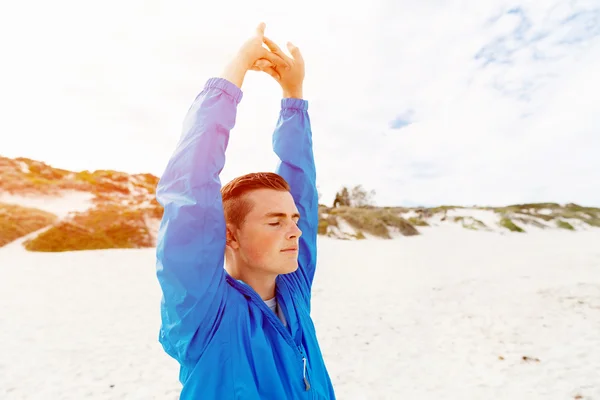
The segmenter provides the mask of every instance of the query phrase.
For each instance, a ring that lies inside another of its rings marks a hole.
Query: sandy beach
[[[382,240],[348,241],[320,238],[319,264],[313,294],[313,316],[338,399],[600,399],[600,229],[577,232],[553,230],[525,234],[469,231],[458,227],[423,228],[421,236]],[[48,254],[26,252],[17,241],[0,250],[0,399],[178,399],[178,365],[164,353],[158,342],[160,289],[155,278],[154,250],[107,250]]]
[[[273,287],[251,273],[270,261],[297,239],[293,225],[259,219],[260,214],[283,220],[296,213],[277,179],[236,179],[252,172],[277,172],[287,180],[301,219],[315,224],[302,235],[318,234],[318,257],[310,310],[337,400],[600,400],[600,1],[489,1],[261,2],[262,8],[248,1],[39,1],[5,1],[0,8],[0,334],[0,400],[179,400],[179,364],[166,353],[159,342],[161,290],[156,274],[156,244],[165,209],[193,223],[173,228],[172,246],[191,252],[190,231],[215,221],[216,212],[197,217],[216,203],[235,226],[256,203],[256,225],[238,235],[239,274],[266,298]],[[244,374],[234,367],[222,381],[245,390],[243,382],[282,376],[280,392],[293,390],[279,367],[289,365],[300,389],[312,385],[305,398],[316,397],[320,373],[312,346],[300,346],[296,367],[291,354],[265,362],[265,343],[260,336],[237,347],[239,355],[252,349]],[[237,340],[222,330],[189,352],[178,351],[179,359],[194,359],[201,351],[209,368],[236,363],[222,347]],[[231,324],[239,323],[246,339],[260,326],[229,313]],[[279,190],[275,198],[265,192],[245,198],[247,191],[261,187]],[[192,320],[185,300],[173,305]],[[231,183],[218,204],[215,189]],[[174,328],[187,339],[195,332]],[[293,314],[287,313],[289,326],[295,326]],[[178,253],[167,260],[185,259]]]

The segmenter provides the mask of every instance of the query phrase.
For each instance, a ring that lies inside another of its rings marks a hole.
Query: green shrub
[[[474,230],[478,230],[481,228],[487,228],[487,227],[482,221],[472,218],[468,217],[468,221],[463,221],[463,227],[467,229]]]
[[[86,212],[77,214],[71,220],[63,221],[24,244],[29,251],[52,252],[125,248],[144,248],[153,246],[152,236],[146,224],[146,219],[152,216],[152,210],[140,209],[132,209],[113,204],[99,206]]]
[[[381,219],[373,218],[373,215],[365,210],[356,209],[355,211],[342,214],[341,217],[353,228],[357,231],[363,230],[375,236],[386,238],[391,238],[388,227]]]
[[[354,235],[355,239],[359,240],[363,240],[366,239],[365,234],[364,236],[363,232],[359,231]]]
[[[332,215],[330,215],[324,216],[323,214],[319,214],[318,234],[321,235],[326,235],[328,232],[328,227],[331,226],[338,227],[338,222],[336,217]]]
[[[438,206],[436,207],[430,208],[429,211],[433,214],[439,213],[442,212],[446,212],[450,210],[459,209],[461,209],[465,207],[457,206]]]
[[[320,219],[318,225],[318,234],[321,235],[326,235],[328,230],[328,225],[329,227],[328,221],[324,219]]]
[[[55,215],[41,210],[13,205],[0,203],[0,247],[28,234],[53,224],[58,219]]]
[[[411,223],[398,215],[386,209],[374,208],[362,208],[341,207],[330,210],[331,214],[337,215],[342,218],[353,228],[357,231],[369,233],[375,236],[388,239],[391,238],[389,227],[397,228],[403,235],[407,236],[418,235],[419,233]]]
[[[600,227],[600,218],[594,218],[588,219],[590,218],[586,218],[582,220],[582,221],[591,226],[596,227]]]
[[[503,227],[513,232],[525,232],[522,228],[513,223],[510,219],[506,217],[502,217],[499,224]]]
[[[557,220],[556,223],[557,227],[562,228],[560,229],[575,230],[575,228],[569,223],[565,221],[561,220]]]
[[[545,227],[547,226],[543,224],[534,218],[536,218],[537,217],[523,218],[515,217],[514,220],[521,223],[534,226],[543,229],[547,228]]]
[[[416,217],[410,217],[408,220],[408,222],[414,226],[429,226],[429,224],[424,220],[420,218]]]

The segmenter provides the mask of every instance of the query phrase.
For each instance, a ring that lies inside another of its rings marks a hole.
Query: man
[[[298,48],[288,44],[292,57],[288,56],[264,35],[265,24],[260,24],[254,36],[245,43],[220,77],[209,79],[189,110],[184,123],[182,137],[157,186],[157,198],[164,208],[157,246],[157,276],[162,289],[160,341],[165,351],[180,363],[181,399],[335,399],[334,391],[319,346],[310,313],[311,287],[315,270],[318,217],[318,200],[310,123],[303,94],[304,62]],[[273,137],[273,147],[280,160],[276,173],[259,173],[244,175],[221,187],[219,175],[224,165],[226,149],[236,116],[236,108],[242,98],[241,87],[247,70],[265,71],[281,85],[283,96],[279,118]]]

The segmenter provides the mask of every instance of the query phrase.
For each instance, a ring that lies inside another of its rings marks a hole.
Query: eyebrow
[[[288,216],[288,214],[279,212],[272,212],[264,215],[265,218],[281,217],[285,217],[284,218]],[[295,213],[291,215],[291,218],[300,218],[300,214],[299,213]]]

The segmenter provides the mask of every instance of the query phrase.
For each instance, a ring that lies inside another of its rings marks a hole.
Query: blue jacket
[[[298,225],[303,233],[299,241],[299,268],[291,274],[279,275],[276,282],[276,296],[287,322],[287,328],[250,286],[229,276],[224,268],[225,226],[219,174],[223,170],[230,131],[235,125],[237,106],[242,98],[242,91],[236,86],[223,78],[210,78],[190,108],[184,122],[183,133],[157,187],[157,199],[164,208],[157,244],[157,277],[163,292],[159,340],[165,351],[180,363],[181,399],[335,399],[334,391],[319,346],[310,313],[312,284],[317,255],[318,200],[310,123],[305,99],[282,98],[280,115],[273,137],[273,148],[280,160],[276,172],[288,182],[297,207],[302,216]]]

